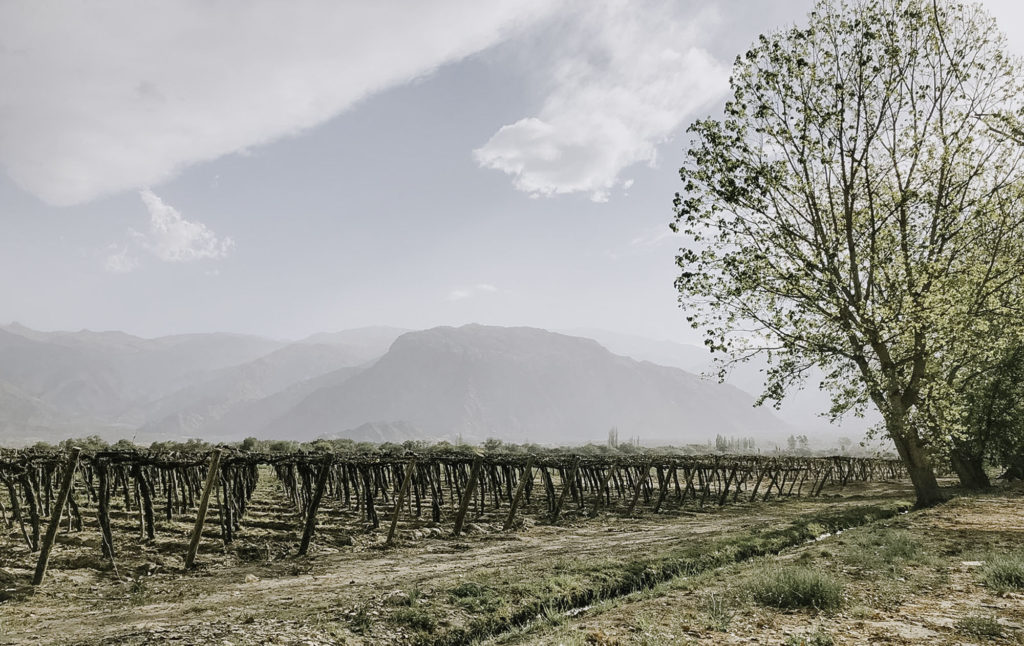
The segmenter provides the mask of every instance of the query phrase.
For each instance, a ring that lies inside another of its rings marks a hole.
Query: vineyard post
[[[473,462],[458,513],[455,521],[454,536],[458,537],[462,531],[466,513],[476,486],[483,460],[483,456],[477,456]]]
[[[385,546],[390,547],[393,543],[396,530],[403,503],[411,483],[412,475],[416,465],[416,459],[412,458],[407,466],[406,470],[400,490],[396,499],[392,520]]]
[[[643,469],[638,475],[632,499],[625,516],[631,516],[633,513],[639,498],[643,485],[649,477],[651,469],[653,465],[653,460],[649,460]]]
[[[212,452],[207,478],[201,496],[196,518],[185,561],[185,568],[190,570],[193,566],[201,538],[201,535],[208,508],[210,497],[219,475],[219,467],[223,451],[219,449]]]
[[[561,509],[575,479],[580,463],[580,459],[578,455],[573,460],[572,465],[568,471],[567,476],[562,483],[562,490],[557,501],[551,517],[551,523],[557,523]]]
[[[298,553],[299,556],[306,556],[316,525],[316,517],[319,505],[326,487],[333,461],[333,455],[327,455],[319,472],[314,492],[309,504],[304,530]]]
[[[75,474],[81,449],[77,447],[72,447],[57,499],[52,505],[52,515],[41,545],[41,550],[32,582],[33,585],[40,585],[45,575],[48,563],[49,555],[59,527],[63,510],[66,505],[74,479]]]
[[[590,517],[596,517],[599,508],[605,505],[605,492],[607,489],[611,480],[615,466],[614,461],[610,461],[604,476],[598,489],[596,498],[590,512]],[[608,502],[610,507],[610,495],[609,493]]]
[[[503,527],[503,531],[507,531],[513,526],[514,518],[516,511],[526,487],[528,480],[532,480],[533,476],[532,471],[536,456],[530,455],[527,461],[522,477],[519,482],[515,493],[511,503],[510,509]]]

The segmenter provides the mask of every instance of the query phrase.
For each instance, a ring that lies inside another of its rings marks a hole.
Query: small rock
[[[250,573],[245,576],[245,583],[255,583],[260,581],[259,577],[255,575]]]

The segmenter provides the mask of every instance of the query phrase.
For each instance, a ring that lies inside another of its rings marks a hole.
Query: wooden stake
[[[625,516],[631,516],[633,513],[639,498],[643,485],[649,477],[650,471],[653,465],[653,460],[649,460],[646,464],[642,471],[638,475],[634,490],[634,494]]]
[[[75,446],[71,452],[61,485],[57,499],[52,505],[52,515],[45,535],[43,539],[40,553],[32,583],[34,585],[40,585],[44,577],[48,564],[49,555],[59,527],[63,510],[67,502],[74,478],[81,449]]]
[[[466,513],[476,486],[483,459],[481,455],[474,459],[466,486],[455,521],[454,536],[457,537],[461,534],[463,527]]]
[[[403,502],[406,496],[411,483],[412,475],[416,465],[416,461],[414,457],[407,465],[402,484],[396,500],[391,524],[385,546],[390,547],[393,543],[394,538]]]
[[[316,515],[329,477],[331,466],[333,462],[333,456],[328,455],[325,459],[320,471],[312,497],[308,506],[307,515],[303,534],[300,545],[298,554],[302,556],[306,555],[316,526]]]
[[[507,531],[512,528],[516,511],[525,490],[528,481],[533,480],[533,473],[532,471],[535,460],[535,456],[531,455],[529,457],[522,476],[517,486],[503,529],[503,531]]]
[[[207,477],[201,497],[196,520],[189,545],[185,561],[185,566],[187,570],[193,567],[199,544],[201,539],[201,535],[209,504],[210,497],[217,482],[219,474],[219,466],[223,451],[219,449],[212,453]]]
[[[557,523],[563,504],[571,488],[576,477],[580,462],[578,455],[574,460],[570,469],[568,475],[562,483],[562,490],[552,513],[551,519],[551,523]]]

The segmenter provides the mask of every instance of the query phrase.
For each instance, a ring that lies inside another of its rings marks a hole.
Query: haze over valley
[[[235,334],[192,334],[147,339],[120,332],[41,332],[13,323],[0,328],[0,439],[5,445],[23,445],[95,433],[107,439],[132,438],[138,443],[199,437],[211,441],[236,441],[244,438],[313,440],[322,437],[378,442],[414,439],[480,442],[489,438],[554,445],[604,441],[614,426],[623,440],[636,437],[645,445],[703,443],[719,435],[757,438],[767,447],[793,433],[815,433],[805,413],[753,406],[754,394],[697,374],[711,367],[705,349],[593,330],[562,334],[534,328],[470,325],[413,331],[380,326],[317,334],[292,342]],[[827,409],[826,399],[817,393],[812,403]]]

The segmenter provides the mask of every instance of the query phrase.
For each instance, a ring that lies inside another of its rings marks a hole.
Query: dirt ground
[[[1024,590],[995,591],[982,584],[980,574],[987,560],[1024,549],[1024,493],[1019,487],[989,495],[957,498],[937,508],[919,511],[853,529],[770,557],[754,559],[689,578],[682,577],[648,591],[599,604],[573,617],[538,623],[513,635],[502,635],[487,644],[588,644],[602,646],[637,644],[773,644],[823,646],[894,644],[1024,644]],[[749,582],[764,572],[783,565],[798,565],[829,574],[843,586],[843,605],[836,611],[780,610],[750,600]],[[887,542],[894,540],[911,544],[914,548],[889,561],[882,557]]]
[[[481,518],[458,540],[447,535],[451,528],[403,525],[399,547],[383,549],[386,527],[353,533],[354,521],[334,523],[348,511],[329,512],[309,557],[294,556],[298,522],[282,505],[281,495],[254,505],[230,553],[218,551],[215,532],[205,536],[200,568],[192,573],[182,569],[182,553],[188,522],[165,523],[156,543],[119,545],[118,570],[102,569],[97,537],[90,533],[61,535],[45,585],[30,591],[19,585],[29,578],[32,560],[11,530],[0,545],[0,589],[18,588],[0,603],[0,644],[303,644],[466,643],[455,629],[468,624],[487,627],[487,614],[525,603],[534,594],[575,598],[615,567],[744,535],[755,535],[816,514],[874,503],[909,499],[905,485],[891,484],[854,487],[819,498],[728,505],[697,512],[679,511],[624,519],[620,513],[603,513],[592,519],[570,514],[557,526],[529,523],[512,533],[502,533],[497,518]],[[635,638],[637,617],[677,615],[660,611],[659,593],[678,611],[698,593],[675,587],[671,581],[643,594],[603,602],[592,610],[547,611],[509,632],[495,628],[490,635],[523,643],[596,643],[588,636],[608,634],[608,643]],[[980,526],[1001,506],[1019,506],[1019,500],[990,498],[975,507],[956,504],[915,517],[943,525],[953,541],[963,533],[963,518]],[[667,635],[644,643],[723,643],[724,633],[702,637],[687,626],[668,624],[650,627]],[[997,534],[1019,542],[1024,516],[1010,515]],[[772,616],[772,630],[798,627],[806,617]],[[736,627],[749,626],[741,640],[755,637],[757,616],[736,623]],[[898,613],[862,620],[880,627],[903,616]],[[133,527],[131,515],[115,520],[124,531]],[[964,595],[975,595],[964,565]],[[473,595],[484,589],[498,594],[492,599]],[[992,604],[1011,604],[1017,599],[991,599]],[[898,611],[906,613],[915,607],[906,603]]]

